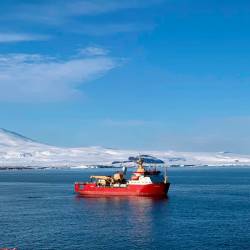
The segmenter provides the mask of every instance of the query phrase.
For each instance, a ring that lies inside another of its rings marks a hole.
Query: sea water
[[[111,174],[112,170],[107,169],[69,170],[35,170],[13,171],[0,171],[0,247],[16,247],[20,250],[49,249],[250,249],[250,168],[202,168],[177,168],[168,170],[171,183],[168,199],[138,198],[79,198],[73,191],[73,183],[77,180],[87,180],[89,175],[98,174]]]

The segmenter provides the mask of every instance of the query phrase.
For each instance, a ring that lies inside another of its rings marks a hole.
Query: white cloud
[[[42,35],[27,34],[21,33],[0,33],[0,43],[18,42],[33,41],[44,40],[48,40],[49,38],[48,36]]]
[[[88,23],[87,24],[83,24],[73,25],[73,23],[71,23],[70,27],[72,27],[71,32],[82,34],[84,34],[94,36],[102,36],[115,34],[120,33],[129,33],[143,31],[150,31],[154,29],[155,25],[151,23],[131,23],[127,22],[125,23],[103,23],[100,25]]]
[[[12,101],[16,102],[25,101],[29,102],[40,101],[59,101],[67,99],[75,98],[81,95],[82,93],[79,89],[80,86],[87,81],[99,77],[103,74],[118,66],[117,60],[107,56],[97,57],[77,58],[73,58],[66,60],[59,60],[55,58],[47,57],[37,54],[8,54],[6,55],[0,55],[0,101]]]
[[[21,21],[24,25],[28,25],[32,24],[33,28],[37,25],[53,26],[65,32],[69,32],[86,34],[92,36],[96,36],[111,35],[115,33],[141,32],[151,30],[155,25],[152,19],[147,19],[147,21],[136,18],[131,19],[129,16],[124,17],[119,20],[116,19],[111,23],[106,19],[99,21],[92,17],[96,16],[107,15],[123,11],[138,10],[156,6],[159,4],[164,2],[166,0],[132,0],[128,1],[110,0],[72,0],[68,1],[54,0],[42,0],[44,1],[23,2],[19,2],[15,5],[7,5],[2,11],[0,18],[1,21],[6,22],[6,26],[8,27],[8,22]],[[85,17],[83,22],[80,17]]]
[[[38,22],[52,24],[61,24],[68,20],[69,18],[73,17],[91,15],[96,15],[118,11],[132,9],[138,9],[147,7],[163,2],[163,0],[143,0],[145,1],[137,0],[124,1],[112,0],[107,1],[105,0],[79,0],[63,1],[59,0],[49,1],[43,0],[45,1],[28,4],[20,4],[16,5],[13,9],[15,14],[11,15],[14,12],[7,13],[7,16],[12,18],[24,20],[32,20]]]
[[[110,52],[106,49],[98,47],[94,47],[90,46],[91,47],[87,47],[83,49],[79,50],[80,55],[93,56],[103,56],[108,54]]]

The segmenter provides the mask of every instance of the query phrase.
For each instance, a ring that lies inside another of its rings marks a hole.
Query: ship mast
[[[168,182],[167,171],[167,165],[165,162],[164,167],[164,182],[167,183]]]
[[[144,169],[143,162],[144,162],[142,158],[139,158],[138,162],[137,160],[138,166],[136,172],[139,173],[144,173],[145,171],[145,167]]]

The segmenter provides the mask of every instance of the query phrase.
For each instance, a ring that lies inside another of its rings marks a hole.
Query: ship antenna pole
[[[165,166],[164,173],[164,182],[167,183],[167,163],[164,163],[164,168]]]

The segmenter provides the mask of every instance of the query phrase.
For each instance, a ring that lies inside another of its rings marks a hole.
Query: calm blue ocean
[[[150,249],[250,249],[250,168],[211,168],[207,169],[201,168],[195,169],[189,168],[177,169],[169,169],[171,185],[168,199],[134,198],[78,198],[73,192],[73,183],[77,180],[87,180],[89,175],[99,173],[104,174],[111,171],[107,169],[75,170],[0,171],[0,247],[16,247],[20,250],[41,249]]]

